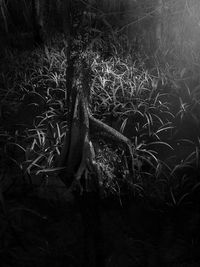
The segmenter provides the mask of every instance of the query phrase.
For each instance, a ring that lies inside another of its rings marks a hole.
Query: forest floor
[[[87,51],[92,70],[91,99],[90,109],[93,115],[122,133],[132,141],[134,152],[135,180],[127,184],[127,162],[121,149],[111,147],[102,140],[98,145],[98,161],[102,174],[102,198],[100,204],[100,215],[103,238],[102,248],[107,267],[200,266],[200,217],[199,194],[199,136],[200,132],[199,117],[200,104],[197,78],[187,76],[181,69],[178,78],[172,78],[163,66],[154,65],[149,70],[143,57],[127,48],[123,42],[119,40],[106,55],[100,53],[98,49]],[[79,209],[75,196],[64,185],[59,179],[53,165],[60,152],[67,126],[64,102],[66,77],[65,72],[67,64],[66,59],[65,42],[58,36],[43,47],[27,50],[5,49],[0,66],[0,155],[1,159],[0,184],[0,260],[3,267],[16,266],[56,266],[80,266],[83,255],[83,227]],[[100,44],[102,52],[107,48]]]

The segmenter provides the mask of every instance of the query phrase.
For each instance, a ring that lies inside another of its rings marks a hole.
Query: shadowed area
[[[1,58],[0,65],[0,258],[3,267],[21,266],[90,267],[151,267],[200,266],[200,249],[199,162],[200,134],[199,113],[200,109],[199,78],[199,20],[198,13],[199,5],[196,0],[188,1],[122,1],[68,0],[58,1],[38,0],[2,1],[0,3],[0,54]]]

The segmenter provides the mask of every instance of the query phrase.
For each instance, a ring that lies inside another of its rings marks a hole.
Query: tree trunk
[[[62,0],[62,13],[63,27],[63,31],[66,36],[67,36],[67,39],[73,35],[72,30],[72,0]]]
[[[43,0],[32,0],[31,5],[32,3],[32,16],[33,34],[33,38],[36,45],[42,45],[43,43],[43,38],[42,34],[43,30],[43,7],[42,9]]]

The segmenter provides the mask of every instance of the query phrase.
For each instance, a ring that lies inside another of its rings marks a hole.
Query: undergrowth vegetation
[[[109,37],[109,49],[99,38],[85,51],[86,57],[91,63],[91,70],[92,76],[90,112],[96,117],[121,132],[131,140],[134,159],[134,176],[132,180],[127,179],[129,172],[126,159],[118,145],[114,148],[101,140],[97,148],[97,161],[100,167],[102,175],[101,185],[104,193],[124,194],[127,189],[137,196],[146,197],[151,197],[175,206],[188,201],[195,190],[198,190],[199,184],[198,174],[199,168],[199,96],[197,88],[191,89],[184,81],[185,69],[180,70],[170,67],[174,70],[170,72],[168,65],[160,65],[157,60],[153,68],[148,69],[143,55],[133,51],[124,37],[118,39]],[[42,49],[22,52],[7,50],[5,56],[6,63],[1,72],[1,119],[2,155],[6,155],[8,159],[2,161],[1,181],[8,179],[5,169],[11,160],[23,174],[24,179],[34,184],[39,176],[41,184],[57,174],[56,161],[59,157],[61,149],[67,128],[67,111],[65,102],[66,94],[66,79],[65,75],[66,65],[66,43],[62,37],[57,36]],[[81,50],[82,40],[77,40],[76,45]],[[104,44],[110,54],[103,54]]]

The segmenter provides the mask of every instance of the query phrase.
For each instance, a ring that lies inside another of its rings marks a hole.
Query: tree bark
[[[63,31],[67,38],[67,39],[72,36],[73,36],[73,32],[72,17],[72,0],[62,0],[62,13],[63,27]]]
[[[32,7],[32,19],[33,31],[33,35],[34,43],[37,45],[42,45],[43,43],[43,38],[42,34],[43,30],[43,10],[42,5],[43,3],[39,0],[33,0],[31,1]]]
[[[0,0],[0,6],[1,14],[3,19],[5,32],[7,36],[9,34],[8,23],[6,13],[6,5],[4,1],[5,0]]]

